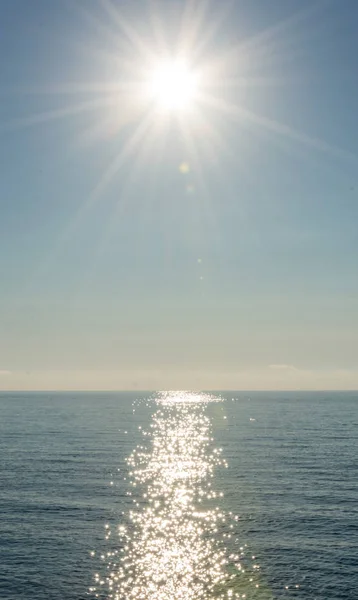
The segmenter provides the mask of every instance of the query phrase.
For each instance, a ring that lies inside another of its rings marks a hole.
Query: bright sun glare
[[[194,99],[197,88],[197,81],[193,72],[182,62],[173,60],[174,61],[168,61],[160,65],[153,71],[150,84],[152,97],[156,100],[161,107],[168,110],[181,110],[190,107]]]

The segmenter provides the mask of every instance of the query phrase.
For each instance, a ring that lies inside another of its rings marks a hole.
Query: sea
[[[247,599],[358,600],[358,393],[352,392],[169,392],[71,393],[0,393],[0,600],[78,600],[103,599],[170,600]]]

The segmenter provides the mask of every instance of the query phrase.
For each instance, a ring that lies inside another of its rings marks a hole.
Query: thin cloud
[[[0,377],[3,376],[7,376],[11,374],[11,371],[7,370],[4,370],[0,369]]]
[[[292,370],[296,371],[298,370],[295,366],[291,364],[287,364],[283,363],[284,364],[273,364],[269,365],[269,368],[275,370]]]

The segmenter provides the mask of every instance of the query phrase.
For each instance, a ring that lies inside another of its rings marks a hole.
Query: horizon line
[[[7,393],[156,393],[165,391],[176,392],[209,393],[221,393],[238,392],[242,393],[275,392],[285,393],[304,392],[315,392],[319,393],[332,392],[358,392],[358,388],[332,389],[328,389],[324,388],[320,389],[305,388],[287,389],[242,389],[238,388],[216,389],[199,389],[181,388],[176,389],[170,388],[166,389],[160,388],[155,389],[115,389],[111,390],[107,389],[18,389],[0,390],[0,394]]]

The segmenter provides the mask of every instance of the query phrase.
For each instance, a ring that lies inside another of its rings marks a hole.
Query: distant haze
[[[358,371],[302,371],[290,367],[279,369],[268,367],[256,370],[235,372],[205,371],[162,370],[125,372],[117,371],[52,371],[25,373],[14,373],[0,374],[0,390],[13,391],[31,390],[36,391],[50,391],[60,390],[82,391],[101,390],[106,391],[129,390],[180,389],[197,390],[279,390],[353,390],[358,388]]]

